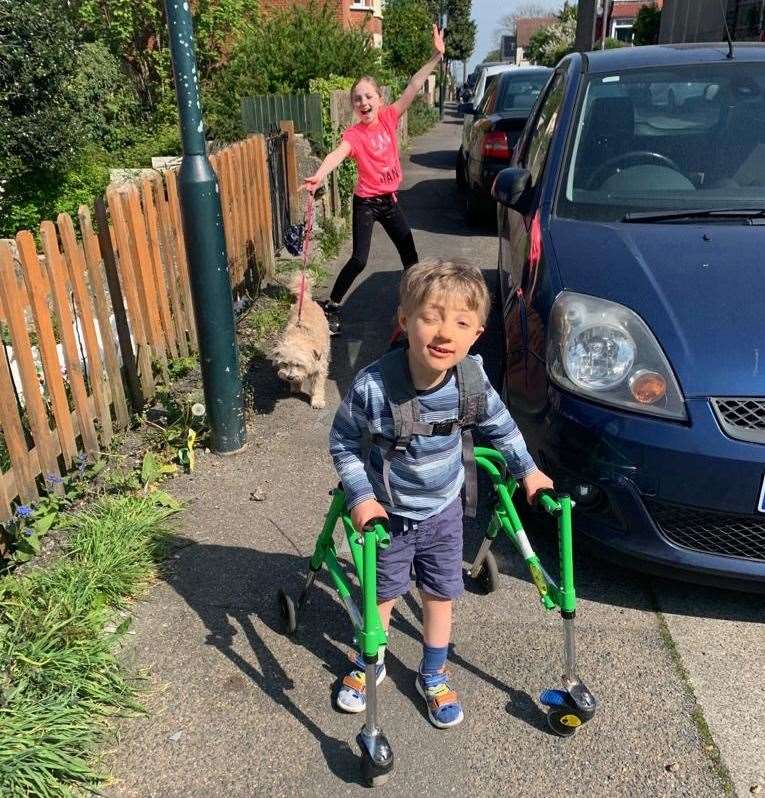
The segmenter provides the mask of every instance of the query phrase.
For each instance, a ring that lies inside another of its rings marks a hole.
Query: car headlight
[[[676,378],[655,337],[643,320],[633,311],[615,302],[572,292],[564,292],[555,299],[551,313],[548,341],[547,364],[550,378],[563,388],[591,399],[633,411],[677,419],[687,419],[684,401]]]

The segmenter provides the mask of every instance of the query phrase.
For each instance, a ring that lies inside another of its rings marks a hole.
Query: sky
[[[468,63],[468,71],[472,70],[474,66],[482,61],[487,53],[494,48],[494,34],[498,27],[499,20],[518,6],[524,4],[524,0],[472,0],[472,18],[477,22],[477,36],[475,49]],[[552,1],[549,5],[556,5]],[[458,73],[461,78],[461,69]]]

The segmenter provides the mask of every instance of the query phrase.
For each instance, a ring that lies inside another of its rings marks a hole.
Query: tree
[[[541,28],[534,33],[525,52],[526,57],[534,63],[551,67],[556,65],[560,59],[573,50],[576,31],[576,7],[566,2],[557,16],[556,22],[548,26]]]
[[[637,13],[633,23],[633,30],[634,34],[633,43],[636,45],[649,45],[658,43],[661,17],[661,10],[653,3],[651,4],[642,6]]]
[[[446,48],[445,56],[448,61],[461,61],[463,66],[463,83],[466,77],[467,62],[474,50],[476,34],[476,22],[470,18],[472,0],[451,0],[448,14],[445,44]]]
[[[7,183],[0,186],[0,211],[3,198],[15,193],[27,175],[36,169],[63,169],[75,156],[79,141],[78,119],[73,115],[64,87],[75,69],[76,33],[65,11],[54,2],[43,0],[15,0],[0,6],[0,136],[0,183]]]
[[[548,0],[543,2],[526,2],[519,5],[511,12],[500,18],[497,30],[495,32],[495,41],[499,43],[501,36],[506,34],[511,35],[515,34],[517,21],[520,18],[531,18],[546,17],[552,15],[559,3]]]
[[[415,73],[429,58],[432,52],[432,42],[431,27],[433,20],[427,5],[420,0],[388,0],[385,5],[383,20],[383,51],[387,64],[395,71],[409,76]]]

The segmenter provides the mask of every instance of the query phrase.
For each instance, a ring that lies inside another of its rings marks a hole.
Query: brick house
[[[371,34],[374,46],[378,48],[382,46],[382,0],[326,0],[327,4],[335,7],[337,16],[345,28],[362,27]],[[307,5],[310,0],[262,0],[261,8],[265,9],[272,8],[286,8],[299,3]]]
[[[528,60],[524,57],[524,51],[528,46],[532,36],[541,28],[547,27],[557,22],[557,18],[552,16],[546,16],[542,17],[521,17],[516,20],[516,54],[515,61],[516,65],[524,65],[528,64]]]
[[[650,0],[640,0],[636,3],[632,0],[611,0],[608,19],[607,37],[613,38],[628,44],[633,40],[633,24],[638,11],[645,5],[651,5]],[[655,0],[656,8],[662,9],[663,0]]]

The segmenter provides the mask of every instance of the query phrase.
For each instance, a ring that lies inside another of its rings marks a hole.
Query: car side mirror
[[[468,102],[459,104],[457,109],[458,113],[465,114],[473,115],[475,112],[475,110],[472,102]]]
[[[530,209],[531,196],[530,183],[531,174],[527,169],[516,167],[510,167],[499,172],[492,187],[492,196],[497,202],[518,212],[525,215]]]

